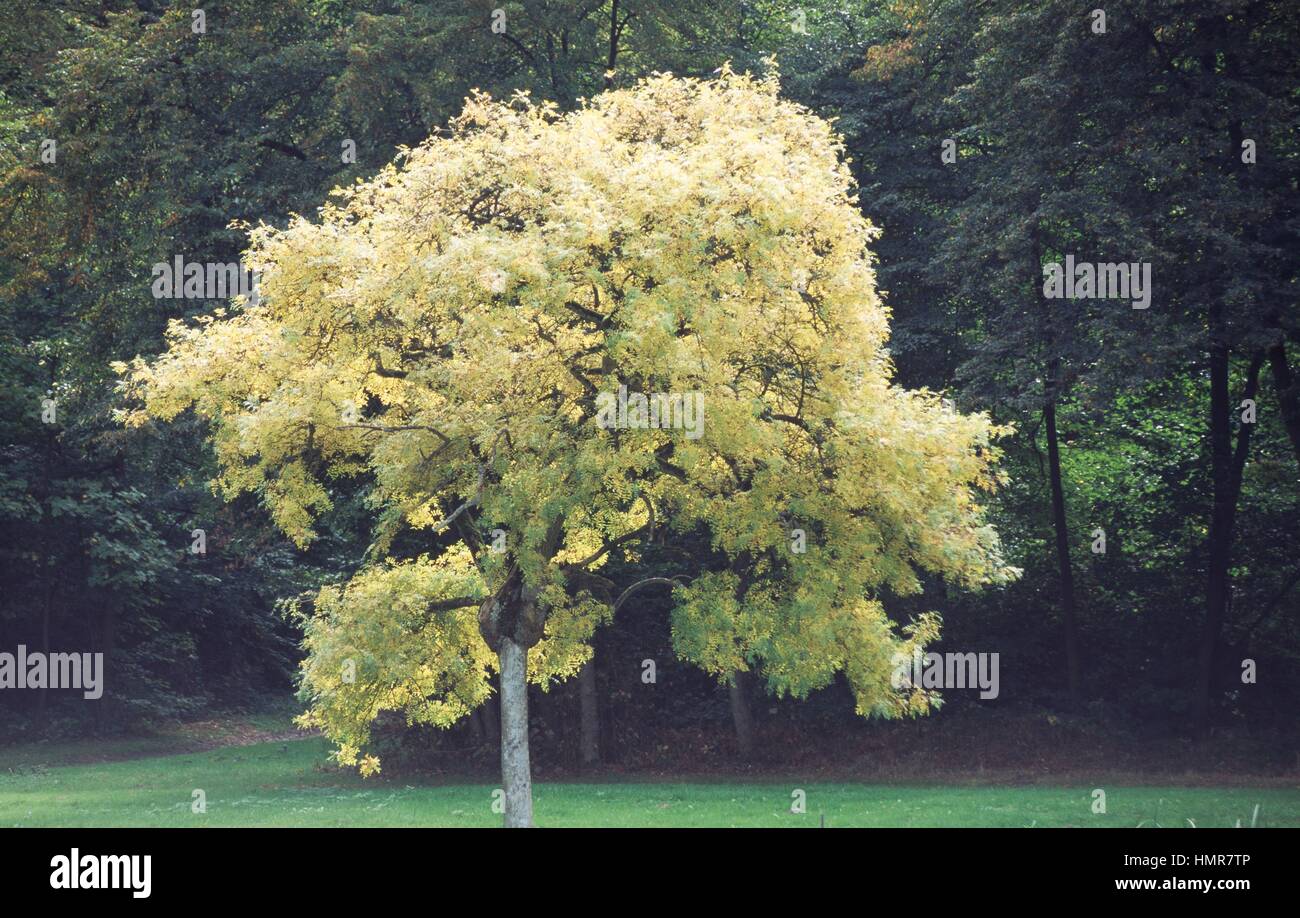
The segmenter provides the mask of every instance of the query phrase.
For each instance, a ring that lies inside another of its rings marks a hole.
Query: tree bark
[[[601,761],[599,739],[600,729],[599,700],[596,673],[596,662],[593,650],[593,657],[578,673],[578,685],[580,708],[580,746],[582,765],[587,766],[596,765]]]
[[[480,633],[488,646],[498,654],[499,666],[502,780],[504,797],[504,826],[509,827],[532,827],[532,811],[527,684],[527,650],[543,638],[547,611],[540,601],[538,591],[527,583],[517,560],[510,565],[504,581],[479,607],[478,619]],[[558,518],[550,522],[542,548],[545,557],[553,557],[563,536],[563,520]]]
[[[1068,694],[1071,706],[1077,708],[1082,701],[1081,670],[1078,648],[1076,602],[1069,543],[1069,534],[1063,490],[1055,402],[1050,400],[1043,409],[1048,451],[1048,462],[1057,558],[1060,577]]]
[[[531,774],[529,756],[527,682],[526,677],[527,650],[508,636],[503,636],[500,641],[499,655],[501,692],[501,755],[504,798],[504,827],[532,827]]]
[[[733,673],[728,685],[731,709],[740,757],[744,759],[751,759],[754,749],[752,721],[749,701],[746,691],[748,681],[745,672],[738,670]]]

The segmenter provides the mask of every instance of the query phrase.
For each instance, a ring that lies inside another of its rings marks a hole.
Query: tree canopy
[[[402,708],[414,719],[449,724],[485,697],[492,658],[504,638],[529,649],[529,678],[542,683],[573,674],[589,657],[588,641],[624,587],[598,573],[610,550],[662,526],[703,530],[728,565],[674,586],[673,631],[677,652],[713,674],[759,667],[774,690],[802,697],[845,671],[863,714],[921,713],[929,707],[924,689],[891,686],[892,658],[936,637],[937,618],[924,614],[898,632],[880,606],[881,592],[915,593],[923,570],[971,587],[1012,577],[980,499],[998,483],[996,428],[984,414],[961,414],[935,394],[892,386],[887,313],[876,294],[869,245],[875,231],[854,200],[841,143],[828,123],[780,96],[775,75],[761,80],[725,69],[710,82],[663,75],[599,96],[568,115],[521,93],[503,102],[476,94],[446,137],[435,135],[368,180],[340,190],[317,218],[252,229],[246,263],[260,273],[259,301],[170,329],[167,354],[120,367],[142,406],[126,420],[169,419],[190,408],[212,421],[223,493],[257,492],[281,528],[302,546],[312,540],[312,519],[329,505],[329,479],[371,474],[370,502],[381,511],[369,564],[344,586],[322,589],[307,627],[306,685],[316,722],[338,740],[352,763],[378,711]],[[698,424],[598,423],[602,392],[699,400]],[[426,533],[428,552],[412,560],[390,560],[386,549],[405,526]]]

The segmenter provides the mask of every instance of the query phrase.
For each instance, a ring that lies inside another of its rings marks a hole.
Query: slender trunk
[[[739,752],[743,759],[750,759],[754,750],[752,720],[749,701],[746,691],[748,681],[745,672],[738,670],[733,673],[728,685],[731,709]]]
[[[1208,727],[1216,690],[1215,674],[1221,635],[1227,619],[1230,600],[1230,564],[1237,506],[1253,424],[1241,424],[1234,451],[1231,430],[1232,406],[1229,393],[1230,358],[1228,346],[1221,341],[1221,335],[1211,341],[1210,360],[1210,437],[1213,493],[1208,545],[1209,551],[1206,594],[1206,615],[1199,649],[1195,709],[1197,724],[1202,729]],[[1254,399],[1264,356],[1261,352],[1255,356],[1248,371],[1245,398]]]
[[[1216,672],[1221,634],[1228,615],[1230,600],[1230,559],[1236,508],[1252,424],[1241,426],[1234,455],[1231,430],[1230,371],[1230,349],[1224,304],[1214,302],[1208,311],[1210,394],[1210,414],[1209,425],[1212,481],[1212,502],[1208,540],[1208,563],[1206,593],[1206,614],[1199,647],[1195,707],[1197,725],[1203,732],[1209,725],[1216,693]],[[1224,39],[1229,25],[1225,16],[1210,17],[1205,27],[1210,43],[1202,54],[1202,67],[1207,75],[1218,73],[1218,56],[1214,46]],[[1240,186],[1248,182],[1249,174],[1236,157],[1227,157],[1227,171]],[[1263,356],[1262,352],[1253,359],[1248,376],[1246,398],[1254,397]],[[1232,150],[1240,149],[1243,136],[1242,121],[1233,119],[1227,127]],[[1223,53],[1223,72],[1231,79],[1238,79],[1238,62],[1234,54]]]
[[[491,747],[500,746],[500,716],[496,699],[489,697],[482,706],[483,718],[483,725],[485,732],[485,744]]]
[[[1061,604],[1068,699],[1071,708],[1078,708],[1082,699],[1081,674],[1077,633],[1076,599],[1069,544],[1069,531],[1064,496],[1056,418],[1057,404],[1064,398],[1067,388],[1059,339],[1058,324],[1064,322],[1069,327],[1070,317],[1059,317],[1055,305],[1048,302],[1039,287],[1034,293],[1038,306],[1039,333],[1042,337],[1047,355],[1045,397],[1043,415],[1048,451],[1048,470],[1057,561],[1060,580]],[[1036,220],[1031,227],[1031,277],[1036,277],[1043,263],[1044,247]]]
[[[50,625],[54,606],[55,582],[55,567],[53,553],[54,534],[55,530],[52,508],[51,487],[53,436],[48,434],[46,438],[41,501],[41,551],[40,562],[43,566],[44,596],[41,624],[42,651],[48,662],[50,649],[49,642]],[[43,720],[48,702],[48,678],[37,698],[37,717]]]
[[[44,559],[46,566],[45,575],[46,579],[44,604],[42,609],[41,632],[41,648],[46,660],[49,660],[50,648],[50,624],[54,602],[54,593],[55,587],[51,562],[48,555]],[[43,717],[47,706],[48,679],[38,695],[37,708],[37,717]]]
[[[108,674],[111,670],[114,652],[117,624],[117,597],[109,596],[104,603],[101,627],[100,644],[102,655],[101,679],[108,685],[112,686]],[[96,723],[101,726],[107,722],[108,711],[105,705],[105,700],[102,696],[94,708]]]
[[[600,731],[599,702],[596,672],[596,662],[594,656],[578,673],[578,684],[580,708],[580,746],[582,765],[587,766],[600,763],[599,735]]]
[[[103,665],[106,671],[115,654],[115,648],[117,625],[117,597],[110,597],[104,606],[102,636]]]
[[[531,827],[533,812],[529,747],[529,727],[527,685],[527,648],[536,645],[544,633],[547,612],[540,602],[538,592],[527,584],[516,560],[510,564],[505,580],[479,608],[479,630],[485,641],[498,654],[502,782],[505,827]],[[549,524],[542,546],[545,557],[553,557],[563,535],[563,519],[558,517]]]
[[[1229,391],[1229,358],[1227,346],[1216,342],[1211,345],[1210,360],[1210,443],[1213,493],[1208,542],[1209,551],[1206,596],[1206,614],[1199,650],[1196,713],[1198,723],[1202,728],[1208,723],[1213,694],[1213,679],[1216,651],[1226,612],[1228,585],[1230,511],[1229,507],[1231,446]]]
[[[1078,707],[1082,700],[1081,683],[1081,669],[1078,649],[1076,603],[1069,543],[1069,534],[1063,490],[1055,402],[1049,401],[1043,410],[1048,450],[1048,461],[1057,559],[1060,576],[1067,683],[1071,707]]]
[[[1280,341],[1269,349],[1268,354],[1275,391],[1277,396],[1284,425],[1298,461],[1300,461],[1300,381],[1296,380],[1289,365],[1284,342]]]
[[[527,685],[526,675],[527,650],[508,636],[502,636],[500,641],[499,660],[500,665],[501,751],[505,827],[532,827],[531,777],[529,755]]]

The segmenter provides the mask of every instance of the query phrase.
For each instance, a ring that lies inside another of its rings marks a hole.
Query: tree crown
[[[890,658],[936,636],[937,618],[924,615],[898,633],[880,606],[881,591],[917,592],[923,570],[971,587],[1012,576],[977,497],[998,482],[996,428],[984,414],[962,415],[935,394],[891,386],[887,311],[876,292],[869,245],[876,231],[858,211],[840,141],[830,124],[778,95],[778,83],[724,70],[709,82],[660,75],[596,97],[566,116],[521,94],[503,102],[475,94],[448,131],[402,153],[373,179],[338,191],[317,217],[251,229],[247,263],[260,273],[259,299],[189,325],[172,323],[167,354],[119,368],[138,406],[123,415],[132,424],[194,410],[211,421],[224,495],[256,491],[284,531],[302,546],[313,538],[313,521],[331,506],[329,480],[340,475],[368,475],[378,524],[370,561],[348,583],[321,590],[309,618],[304,683],[315,713],[353,762],[378,712],[401,708],[413,719],[449,724],[487,696],[493,638],[503,626],[530,647],[530,676],[543,683],[572,673],[588,659],[591,633],[611,616],[620,587],[601,573],[612,557],[630,555],[654,530],[705,533],[713,556],[686,571],[674,591],[673,636],[679,654],[718,675],[760,665],[774,690],[802,695],[845,671],[864,714],[923,712],[929,696],[890,686]],[[427,555],[391,558],[394,537],[405,529],[427,533]],[[526,611],[503,625],[492,616],[509,587]]]

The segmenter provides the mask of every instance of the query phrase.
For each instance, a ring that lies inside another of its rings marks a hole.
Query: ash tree
[[[337,759],[372,774],[380,763],[367,749],[371,724],[382,711],[402,711],[410,723],[453,724],[487,699],[499,677],[505,825],[532,824],[526,685],[547,686],[577,673],[590,657],[592,633],[641,590],[670,590],[676,653],[720,678],[757,669],[774,692],[802,697],[844,672],[863,716],[925,714],[939,699],[917,687],[894,685],[894,661],[937,637],[939,618],[931,612],[898,626],[884,612],[882,597],[918,592],[923,570],[970,588],[1012,577],[980,499],[999,483],[997,439],[1003,432],[983,414],[960,414],[935,393],[891,386],[887,311],[876,292],[869,245],[876,231],[858,209],[840,140],[829,124],[779,96],[776,76],[760,80],[725,69],[708,82],[663,75],[594,98],[569,115],[520,94],[504,102],[474,95],[448,131],[402,153],[373,179],[338,191],[316,218],[251,229],[246,262],[261,275],[260,297],[190,324],[173,322],[163,356],[120,366],[128,425],[195,412],[210,422],[223,496],[255,491],[284,532],[306,546],[340,476],[363,476],[378,524],[365,563],[348,582],[322,588],[303,613],[307,654],[301,676],[306,718],[338,743]],[[718,562],[687,577],[669,568],[629,584],[603,574],[612,553],[631,558],[653,533],[706,533]],[[648,419],[636,410],[641,398],[676,410]],[[608,411],[615,396],[630,410]]]

